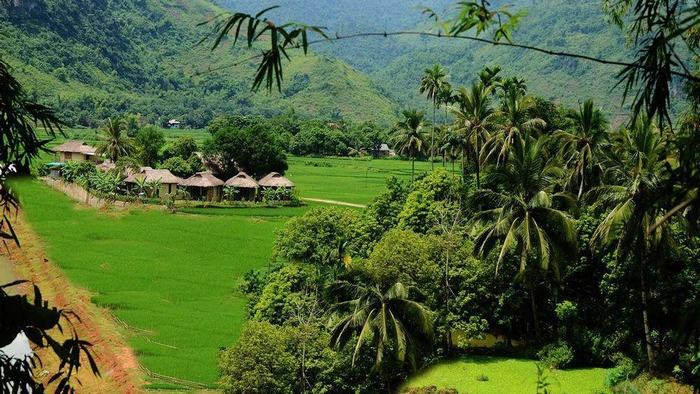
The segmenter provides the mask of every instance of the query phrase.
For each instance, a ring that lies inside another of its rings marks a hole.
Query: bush
[[[562,341],[558,342],[552,343],[543,347],[537,354],[542,363],[548,367],[554,369],[563,369],[570,365],[574,358],[573,352],[569,345]]]
[[[94,164],[90,162],[84,161],[79,162],[77,161],[68,161],[64,167],[62,171],[63,178],[68,182],[75,182],[79,179],[89,179],[92,174],[96,173],[96,168]]]
[[[632,359],[620,354],[617,354],[612,357],[617,365],[606,373],[605,383],[607,387],[612,388],[624,382],[626,382],[634,378],[639,373],[639,369]]]

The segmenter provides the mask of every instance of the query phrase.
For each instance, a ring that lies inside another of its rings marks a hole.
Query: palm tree
[[[593,172],[603,172],[595,157],[600,147],[607,139],[607,122],[600,109],[595,109],[593,101],[589,99],[579,106],[579,111],[568,116],[573,122],[573,128],[569,131],[557,131],[554,136],[562,141],[561,152],[566,167],[571,170],[567,182],[567,186],[577,186],[579,199],[587,188],[591,188],[587,183],[587,178],[594,176]]]
[[[472,85],[471,89],[461,88],[456,98],[457,108],[453,108],[452,111],[456,118],[455,129],[464,135],[463,166],[463,177],[466,177],[465,164],[466,157],[471,157],[476,168],[477,188],[480,188],[480,173],[481,168],[480,151],[484,142],[489,136],[491,130],[495,128],[495,112],[491,106],[490,101],[491,88],[487,88],[481,82],[477,82]]]
[[[526,135],[538,130],[543,130],[546,126],[546,122],[539,118],[531,118],[530,111],[533,105],[532,101],[524,95],[524,87],[519,80],[507,80],[504,84],[503,94],[501,96],[501,106],[498,112],[499,119],[501,126],[484,145],[484,161],[489,160],[492,156],[496,155],[496,165],[500,164],[508,158],[508,153],[513,146],[521,143]]]
[[[524,281],[530,296],[535,329],[539,338],[541,334],[538,316],[534,285],[527,275],[528,260],[535,257],[541,270],[552,270],[558,281],[559,275],[559,263],[576,251],[576,235],[573,217],[567,212],[569,208],[575,206],[575,197],[569,193],[556,191],[560,175],[564,171],[548,158],[544,148],[546,141],[544,137],[537,139],[528,136],[522,143],[515,145],[511,152],[509,160],[502,166],[497,167],[489,176],[489,184],[496,185],[493,189],[476,191],[475,198],[482,204],[474,219],[477,223],[486,223],[475,240],[475,252],[482,256],[487,255],[500,242],[496,273],[508,253],[514,251],[519,259],[520,278]]]
[[[446,81],[446,72],[438,63],[431,68],[425,69],[424,75],[421,79],[419,90],[421,94],[426,94],[427,99],[433,103],[433,128],[431,132],[431,141],[430,152],[432,169],[434,165],[432,158],[434,155],[434,135],[436,123],[436,113],[441,97],[441,91]]]
[[[441,149],[447,157],[452,163],[452,171],[454,174],[454,166],[455,162],[460,156],[463,152],[465,148],[466,144],[463,134],[458,132],[454,130],[450,130],[445,136]]]
[[[448,122],[448,118],[450,106],[456,99],[452,86],[449,82],[445,82],[440,89],[438,93],[438,106],[442,106],[444,109],[444,117],[442,131],[442,136],[438,140],[443,144],[450,133]],[[443,168],[445,165],[445,151],[443,150],[441,144],[441,148],[443,160]]]
[[[410,156],[412,163],[412,180],[414,180],[415,170],[415,161],[418,155],[425,151],[425,134],[423,130],[425,113],[417,110],[405,110],[403,113],[404,119],[398,122],[393,133],[393,139],[396,149],[399,154]]]
[[[653,349],[648,309],[649,290],[646,280],[648,264],[652,262],[650,253],[666,239],[667,222],[655,227],[664,210],[657,203],[664,193],[663,176],[670,165],[665,139],[653,121],[642,115],[634,124],[631,130],[623,129],[613,135],[613,147],[608,153],[606,178],[612,181],[611,184],[593,188],[588,195],[596,200],[594,206],[608,208],[608,212],[594,234],[591,242],[606,245],[616,244],[619,259],[630,255],[636,260],[639,276],[641,309],[647,356],[650,370],[655,366],[655,353]]]
[[[363,345],[369,342],[371,346],[376,349],[375,368],[381,369],[386,351],[392,350],[397,361],[403,363],[408,361],[413,369],[416,365],[416,357],[419,344],[428,342],[432,336],[432,314],[425,306],[411,298],[411,288],[400,283],[396,283],[384,290],[377,284],[367,286],[346,282],[338,282],[331,286],[331,292],[341,300],[334,309],[343,316],[331,333],[331,345],[336,348],[343,348],[356,334],[356,340],[352,360],[353,367]]]
[[[134,150],[134,146],[131,140],[127,135],[126,124],[120,119],[109,119],[106,123],[103,129],[103,134],[100,139],[101,141],[97,148],[97,154],[106,154],[111,161],[115,163],[120,157],[130,155]]]

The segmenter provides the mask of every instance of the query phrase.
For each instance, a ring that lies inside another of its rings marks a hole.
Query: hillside
[[[374,119],[380,123],[388,123],[394,120],[396,108],[366,76],[340,61],[313,55],[290,64],[285,90],[281,94],[251,93],[250,88],[255,63],[232,67],[233,63],[252,54],[241,49],[224,48],[211,52],[207,45],[195,45],[209,30],[196,25],[223,11],[207,0],[129,0],[114,2],[39,0],[28,0],[0,10],[0,53],[14,68],[16,74],[38,100],[56,107],[63,118],[71,124],[93,126],[110,116],[120,113],[140,113],[147,121],[159,123],[171,118],[179,118],[192,127],[204,127],[212,117],[220,113],[255,114],[271,115],[293,109],[302,116],[346,117],[352,120]],[[209,71],[210,68],[222,68],[218,71]]]
[[[427,107],[427,102],[417,94],[418,80],[426,67],[439,62],[449,70],[450,78],[454,83],[468,83],[481,68],[487,65],[501,65],[505,74],[525,78],[532,93],[570,105],[589,97],[601,104],[610,115],[626,113],[620,106],[621,90],[613,90],[617,68],[571,59],[553,57],[536,53],[457,40],[400,37],[396,38],[365,38],[318,45],[314,50],[335,56],[366,73],[394,99],[404,105]],[[527,13],[514,37],[515,42],[618,60],[629,59],[631,54],[618,30],[604,21],[600,1],[534,0],[512,0],[492,3],[507,3]],[[225,7],[252,12],[270,4],[278,4],[282,6],[274,15],[285,20],[298,20],[325,26],[331,31],[338,31],[344,34],[365,31],[424,30],[430,27],[420,11],[419,4],[426,4],[443,11],[457,1],[443,0],[430,2],[402,1],[339,0],[328,5],[309,0],[218,0]]]

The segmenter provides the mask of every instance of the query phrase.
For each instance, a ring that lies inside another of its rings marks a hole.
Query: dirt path
[[[83,385],[77,387],[77,392],[94,393],[142,393],[144,380],[140,366],[135,355],[124,339],[124,332],[117,324],[108,311],[100,308],[91,303],[91,294],[71,284],[60,269],[48,260],[40,240],[33,232],[20,213],[14,225],[22,244],[21,248],[8,243],[9,250],[2,248],[0,252],[0,264],[5,264],[3,271],[7,274],[10,268],[16,277],[30,280],[39,286],[45,299],[53,306],[72,310],[82,319],[73,323],[81,338],[91,342],[102,377],[95,377],[90,371],[83,369],[77,376]],[[39,352],[44,364],[37,371],[37,377],[46,380],[57,368],[57,362],[52,354]],[[18,291],[31,292],[31,284],[24,284]],[[60,332],[54,332],[56,339],[61,338]]]
[[[365,208],[368,206],[364,205],[345,202],[333,200],[320,199],[312,198],[302,198],[302,200],[327,204],[334,205],[351,207],[358,208]]]

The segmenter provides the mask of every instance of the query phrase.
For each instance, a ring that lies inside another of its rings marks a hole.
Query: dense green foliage
[[[286,157],[278,137],[269,130],[264,123],[250,123],[246,121],[244,125],[226,124],[220,124],[210,130],[213,134],[211,139],[205,143],[203,150],[205,162],[223,179],[229,179],[241,170],[256,178],[260,178],[271,172],[284,173],[287,169]]]
[[[0,48],[3,52],[3,59],[13,66],[18,77],[37,100],[54,108],[61,119],[72,125],[98,126],[109,117],[125,113],[140,114],[144,121],[162,126],[169,120],[175,118],[194,128],[203,128],[218,114],[229,113],[273,115],[294,108],[303,116],[341,117],[359,121],[369,116],[386,125],[394,118],[395,108],[365,76],[340,61],[323,56],[312,56],[304,60],[290,63],[284,91],[272,96],[256,95],[250,92],[247,76],[255,67],[247,63],[234,67],[230,65],[251,54],[226,48],[211,53],[208,44],[196,45],[210,30],[196,25],[223,11],[206,0],[168,2],[160,0],[110,2],[38,0],[0,8]]]

